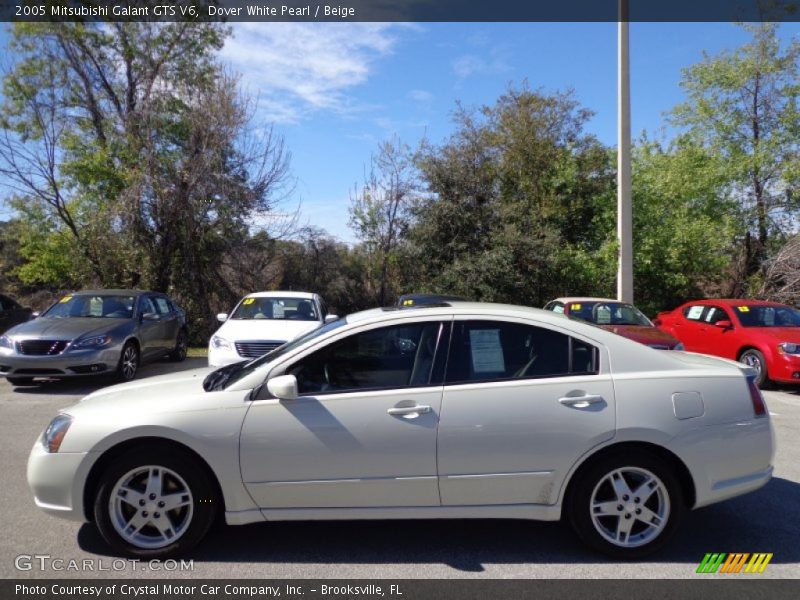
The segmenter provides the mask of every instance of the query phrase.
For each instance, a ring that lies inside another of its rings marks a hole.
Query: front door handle
[[[428,405],[412,405],[410,406],[395,407],[387,410],[387,414],[394,416],[403,416],[411,418],[420,414],[432,412],[432,407]]]
[[[573,396],[563,397],[558,400],[563,405],[576,408],[586,408],[594,404],[598,404],[604,402],[604,398],[599,395],[585,395],[581,396]]]

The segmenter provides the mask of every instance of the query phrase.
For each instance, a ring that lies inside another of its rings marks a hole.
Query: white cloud
[[[500,74],[512,70],[507,59],[507,52],[498,48],[494,48],[486,55],[467,54],[455,59],[452,64],[454,72],[458,77],[463,79],[475,75],[485,75]]]
[[[426,90],[414,89],[416,90],[411,90],[408,94],[408,98],[416,102],[423,103],[427,103],[433,100],[433,94]]]
[[[377,60],[391,53],[398,40],[396,32],[401,25],[389,23],[238,23],[233,26],[233,37],[226,42],[222,55],[234,69],[243,75],[243,82],[247,88],[258,96],[262,115],[269,120],[279,122],[298,122],[307,114],[322,109],[345,113],[359,108],[347,92],[352,88],[366,82],[373,71]]]

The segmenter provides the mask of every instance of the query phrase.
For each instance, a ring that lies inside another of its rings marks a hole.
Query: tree
[[[495,104],[473,112],[459,107],[455,115],[456,131],[442,147],[424,145],[417,160],[430,195],[416,204],[414,225],[410,233],[415,262],[422,271],[421,276],[428,291],[451,292],[479,300],[503,301],[540,306],[555,295],[596,290],[599,279],[596,263],[591,259],[607,237],[593,225],[613,196],[613,174],[608,150],[583,130],[592,113],[578,105],[571,91],[549,95],[523,85],[521,89],[510,88]]]
[[[688,99],[672,111],[673,123],[686,128],[697,143],[724,160],[729,179],[735,187],[740,222],[739,242],[741,249],[740,266],[735,278],[738,283],[730,292],[736,295],[748,293],[747,279],[759,273],[771,249],[772,237],[777,235],[779,239],[796,216],[799,208],[797,189],[800,161],[800,116],[797,105],[800,88],[798,73],[799,43],[795,40],[782,49],[775,23],[742,26],[752,34],[752,41],[737,50],[723,52],[714,57],[706,56],[703,61],[684,70],[681,84]]]
[[[222,259],[234,249],[250,242],[251,228],[286,189],[289,156],[280,137],[250,122],[254,107],[239,91],[237,78],[224,72],[215,58],[229,30],[217,23],[58,23],[15,24],[11,46],[17,58],[5,77],[0,140],[0,171],[19,197],[52,224],[52,236],[70,238],[96,284],[149,287],[174,293],[187,306],[195,326],[202,332],[213,326],[209,301],[219,290]]]
[[[362,244],[362,250],[367,254],[367,285],[379,306],[386,306],[390,301],[390,295],[398,291],[392,283],[396,276],[399,255],[398,250],[409,223],[409,217],[417,186],[415,173],[410,148],[396,137],[379,145],[378,153],[371,158],[370,170],[361,189],[357,189],[351,194],[350,215],[350,226]]]

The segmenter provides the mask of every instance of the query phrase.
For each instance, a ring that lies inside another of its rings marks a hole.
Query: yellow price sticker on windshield
[[[60,303],[66,303],[70,301],[73,297],[70,295],[71,296],[66,296],[62,298],[59,302]]]
[[[408,300],[404,300],[403,305],[406,306],[410,306],[414,304],[414,303],[413,299],[406,299]]]
[[[738,309],[741,312],[749,312],[749,307],[747,306],[739,306]]]
[[[578,303],[575,303],[571,305],[571,310],[581,310],[581,307],[582,305]]]
[[[253,303],[255,299],[253,298],[248,298],[243,301],[244,306],[245,305],[249,305]]]

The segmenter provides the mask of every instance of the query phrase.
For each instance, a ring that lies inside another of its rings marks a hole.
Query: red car
[[[687,351],[702,353],[740,361],[752,366],[758,373],[757,383],[763,387],[771,382],[789,382],[800,383],[800,311],[789,306],[772,302],[736,299],[715,299],[689,302],[671,311],[661,312],[654,321],[658,328],[680,339]]]
[[[593,324],[622,336],[657,349],[672,350],[684,350],[678,339],[656,328],[652,322],[634,306],[614,299],[570,297],[556,299],[545,305],[544,309],[564,314]]]

